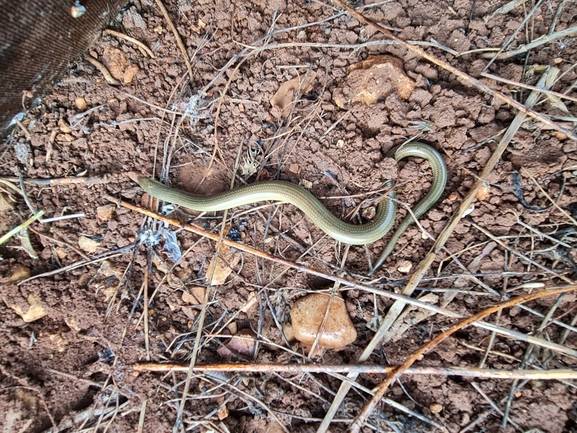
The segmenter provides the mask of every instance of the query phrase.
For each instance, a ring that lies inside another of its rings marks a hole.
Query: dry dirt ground
[[[1,246],[0,421],[2,432],[81,431],[172,431],[180,413],[182,431],[255,432],[318,431],[343,382],[343,374],[301,371],[224,373],[134,372],[134,365],[152,362],[188,365],[194,352],[198,363],[355,364],[375,334],[375,316],[382,317],[394,301],[360,288],[339,286],[358,336],[355,342],[341,350],[327,350],[310,360],[299,345],[283,336],[293,304],[307,293],[333,286],[327,279],[234,249],[225,258],[233,269],[224,283],[211,285],[204,313],[202,303],[210,278],[206,275],[218,243],[175,227],[156,223],[136,211],[110,204],[105,194],[142,206],[143,191],[134,181],[135,172],[164,177],[174,186],[206,196],[244,183],[276,178],[305,185],[339,218],[364,219],[385,178],[395,178],[398,200],[412,205],[430,188],[431,174],[427,163],[412,157],[398,166],[384,156],[390,148],[411,138],[431,144],[443,155],[449,174],[445,193],[431,211],[405,233],[383,268],[370,277],[368,257],[375,259],[388,239],[348,249],[327,237],[294,206],[247,206],[229,211],[225,234],[266,253],[376,289],[399,294],[434,243],[422,231],[438,237],[481,173],[518,111],[396,43],[335,5],[316,1],[164,1],[191,63],[192,80],[188,82],[187,65],[166,19],[153,1],[141,0],[128,7],[112,27],[152,48],[154,59],[127,41],[104,33],[88,53],[107,64],[121,84],[109,86],[101,72],[84,59],[77,60],[49,94],[28,112],[19,127],[2,143],[0,173],[6,180],[22,174],[29,204],[9,185],[1,183],[5,209],[0,215],[1,235],[30,218],[32,208],[50,218],[79,214],[72,218],[31,224],[26,236],[14,236]],[[533,118],[524,122],[491,172],[468,215],[461,219],[412,296],[468,317],[500,301],[539,289],[571,285],[576,276],[577,142]],[[577,369],[576,302],[572,292],[505,309],[486,319],[519,334],[515,338],[470,325],[421,356],[414,367],[431,367],[430,375],[404,374],[394,383],[361,431],[577,432],[577,383],[574,379],[483,377],[476,371]],[[359,11],[430,53],[514,100],[524,104],[532,90],[482,76],[488,74],[534,86],[546,72],[553,90],[569,97],[540,97],[533,110],[569,130],[575,126],[576,44],[571,32],[554,35],[576,25],[577,4],[557,1],[517,2],[507,11],[503,0],[403,0],[354,4]],[[349,66],[381,53],[398,57],[416,87],[407,99],[394,90],[384,92],[375,104],[350,103],[340,108],[333,97],[345,91]],[[400,365],[423,344],[455,324],[455,319],[413,308],[401,317],[368,358],[370,365]],[[346,431],[385,375],[360,373],[355,385],[336,406],[328,431]],[[253,329],[259,343],[253,356],[219,351],[239,329]],[[293,89],[286,112],[271,106],[270,100],[283,84],[296,77],[311,83]],[[204,214],[197,224],[218,235],[223,214]],[[185,222],[193,217],[184,210],[162,207],[157,210]],[[513,51],[552,33],[549,41],[528,50]],[[523,336],[532,336],[554,345],[529,344]],[[447,367],[460,367],[471,374],[450,375]],[[508,58],[489,59],[501,47]],[[200,322],[203,326],[198,351],[194,351]]]

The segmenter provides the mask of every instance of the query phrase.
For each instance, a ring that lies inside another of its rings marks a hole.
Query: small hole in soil
[[[380,132],[380,130],[378,129],[374,129],[367,127],[362,127],[361,130],[361,132],[363,139],[368,139],[375,138]]]

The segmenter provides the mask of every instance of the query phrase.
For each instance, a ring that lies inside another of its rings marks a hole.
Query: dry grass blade
[[[565,94],[541,88],[523,83],[518,82],[504,78],[486,72],[480,73],[483,77],[491,79],[505,83],[510,84],[514,86],[528,89],[538,91],[546,95],[552,95],[561,99],[565,99],[570,101],[577,102],[577,98],[569,96]]]
[[[480,386],[473,382],[471,384],[476,391],[486,400],[495,411],[503,416],[507,416],[501,410],[496,403],[495,403],[484,393],[480,387]],[[515,423],[512,420],[508,419],[509,423],[519,431],[523,431],[523,429]]]
[[[512,248],[494,236],[488,231],[469,219],[470,224],[485,235],[522,260],[527,262],[540,269],[564,281],[569,284],[573,284],[573,280],[550,269],[541,264],[534,260],[528,257],[524,254]]]
[[[41,278],[58,274],[89,265],[96,264],[105,260],[120,256],[129,252],[133,250],[134,245],[130,245],[121,249],[110,252],[104,253],[100,255],[89,260],[83,259],[71,264],[54,270],[31,276],[31,277],[21,281],[18,283],[19,285],[33,280]]]
[[[43,216],[45,211],[41,210],[27,220],[23,223],[11,230],[0,238],[0,245],[4,244],[4,243],[24,229]]]
[[[442,333],[413,353],[404,364],[387,377],[385,381],[380,384],[376,392],[371,400],[359,415],[351,426],[351,432],[358,432],[373,411],[392,383],[402,372],[416,362],[422,356],[423,356],[434,347],[459,330],[500,310],[522,303],[531,301],[549,296],[562,294],[577,290],[577,286],[570,286],[560,289],[548,290],[544,290],[530,294],[521,296],[517,298],[497,304],[463,320]]]
[[[143,43],[123,33],[118,32],[110,29],[106,29],[105,31],[107,34],[115,36],[119,38],[124,39],[134,44],[141,49],[144,53],[149,55],[151,58],[155,58],[155,57],[152,51]]]
[[[487,58],[503,60],[506,59],[523,54],[531,50],[543,45],[554,41],[563,38],[571,36],[577,33],[577,26],[554,33],[550,35],[546,35],[542,36],[531,42],[516,49],[511,51],[498,54],[492,53],[486,53],[481,56]]]
[[[137,433],[142,433],[144,430],[144,425],[146,412],[147,400],[144,400],[142,403],[138,426]]]
[[[103,64],[96,59],[91,56],[87,54],[85,56],[86,60],[94,66],[100,71],[107,82],[111,85],[116,86],[120,86],[121,83],[114,78],[104,64]]]
[[[183,59],[186,65],[189,76],[189,80],[192,82],[193,78],[193,74],[192,69],[185,46],[179,33],[171,19],[169,14],[162,1],[163,0],[155,0],[157,5],[161,11],[165,18],[173,34],[183,57]]]

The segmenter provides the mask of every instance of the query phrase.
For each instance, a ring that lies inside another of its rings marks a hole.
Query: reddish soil
[[[228,189],[233,178],[250,182],[276,178],[306,185],[336,215],[346,220],[369,192],[380,189],[384,178],[395,178],[400,201],[414,204],[430,187],[431,175],[427,162],[411,158],[399,168],[384,156],[394,146],[413,136],[442,152],[450,175],[443,198],[421,220],[422,228],[438,237],[486,164],[517,112],[501,101],[472,88],[444,70],[395,44],[381,43],[354,50],[351,45],[387,40],[381,33],[351,17],[319,2],[164,2],[187,48],[194,76],[186,85],[187,68],[174,36],[154,2],[142,0],[126,11],[116,27],[154,50],[155,59],[148,58],[131,43],[105,34],[89,50],[99,60],[118,47],[136,76],[113,88],[91,64],[80,59],[24,119],[29,138],[18,128],[2,145],[0,176],[13,177],[17,168],[27,180],[90,177],[85,183],[26,184],[30,203],[48,217],[84,213],[82,217],[31,226],[30,240],[38,258],[31,258],[16,236],[0,247],[0,314],[0,424],[4,432],[80,431],[137,432],[140,418],[145,432],[173,431],[186,373],[134,373],[133,365],[147,361],[189,364],[202,307],[184,300],[182,294],[205,284],[208,265],[215,252],[215,242],[181,230],[171,231],[177,241],[153,237],[152,223],[136,212],[120,207],[105,216],[106,194],[140,205],[142,190],[134,181],[134,173],[160,174],[169,155],[167,176],[175,187],[207,195]],[[455,294],[447,307],[468,317],[510,295],[528,293],[522,284],[538,281],[551,288],[576,280],[575,221],[577,217],[577,143],[531,119],[517,132],[472,211],[457,227],[413,296],[436,296],[438,306]],[[438,375],[403,375],[386,396],[431,420],[436,426],[382,403],[362,431],[461,431],[479,419],[468,431],[540,431],[554,433],[577,431],[576,380],[518,380]],[[278,432],[273,413],[289,431],[316,432],[342,381],[331,374],[249,373],[240,375],[192,375],[182,423],[190,431]],[[301,347],[281,336],[293,303],[305,294],[328,286],[328,281],[244,253],[224,285],[213,287],[197,362],[246,362],[241,356],[225,358],[217,350],[228,341],[230,321],[239,329],[252,328],[262,341],[252,362],[294,364],[305,362]],[[409,228],[374,280],[368,277],[367,253],[375,259],[388,239],[345,251],[292,205],[237,208],[227,212],[245,244],[332,275],[343,268],[348,279],[398,293],[433,244],[416,226]],[[506,52],[548,33],[560,1],[544,2],[520,32],[515,32],[532,6],[528,2],[504,14],[494,12],[508,2],[402,0],[363,7],[365,16],[396,29],[403,40],[433,42],[460,53],[501,46],[515,34]],[[393,91],[374,104],[338,108],[332,97],[345,83],[348,67],[378,53],[400,58],[416,88],[406,100]],[[543,66],[557,66],[561,76],[552,89],[575,98],[577,44],[568,36],[506,60],[495,60],[485,72],[535,86]],[[575,294],[529,303],[532,310],[570,326],[543,322],[543,317],[516,306],[487,321],[577,350]],[[577,368],[575,357],[497,335],[483,367],[496,370]],[[410,322],[419,311],[413,310],[369,359],[369,363],[399,365],[422,344],[456,322],[438,314]],[[374,334],[366,325],[376,314],[383,315],[393,301],[361,290],[343,290],[347,308],[359,336],[355,342],[340,351],[328,350],[314,361],[330,364],[354,364]],[[469,326],[426,354],[416,366],[479,368],[492,337],[489,331]],[[269,101],[284,82],[313,73],[312,89],[299,97],[287,119],[278,118]],[[430,44],[423,49],[478,79],[489,62],[481,51],[458,56]],[[362,390],[350,390],[330,426],[330,432],[344,431],[370,398]],[[554,98],[540,100],[534,109],[569,128],[575,125],[575,102],[565,100],[565,108]],[[1,213],[2,235],[28,218],[31,213],[20,195],[14,207]],[[531,91],[483,77],[485,84],[523,103]],[[568,2],[557,18],[555,32],[575,25],[576,4]],[[223,213],[204,215],[199,224],[218,234]],[[357,381],[369,390],[383,380],[383,375],[362,374]],[[36,277],[16,283],[7,282],[20,266]],[[507,427],[487,399],[503,410],[512,395]],[[33,305],[44,317],[26,323],[21,316]],[[152,299],[145,328],[142,287]],[[252,154],[257,173],[242,173]],[[179,210],[172,215],[185,222],[189,215]],[[262,48],[239,55],[247,45]],[[319,23],[284,32],[280,30],[315,22]],[[502,243],[491,245],[487,232]],[[183,256],[175,263],[175,245]],[[407,213],[401,205],[397,222]],[[517,250],[533,261],[514,255]]]

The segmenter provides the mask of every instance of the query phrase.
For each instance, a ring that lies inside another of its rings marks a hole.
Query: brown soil
[[[234,173],[248,182],[274,178],[310,184],[313,195],[323,198],[353,194],[353,199],[324,199],[325,205],[345,220],[361,202],[363,193],[380,189],[383,178],[396,178],[399,200],[414,204],[430,186],[431,175],[427,163],[411,158],[397,173],[385,153],[411,136],[431,144],[443,154],[450,175],[445,194],[420,223],[432,236],[438,236],[487,162],[516,112],[500,101],[465,85],[452,75],[396,45],[382,44],[354,50],[348,45],[387,39],[372,28],[345,14],[329,20],[337,10],[318,2],[165,2],[192,60],[193,83],[186,86],[187,69],[172,32],[153,2],[144,0],[127,10],[117,28],[153,48],[156,59],[149,59],[131,43],[104,34],[89,51],[100,60],[117,47],[126,58],[115,73],[123,85],[110,87],[94,67],[81,59],[24,120],[30,139],[19,129],[3,144],[1,175],[11,177],[16,166],[27,179],[91,177],[91,182],[26,187],[32,205],[49,217],[83,212],[86,216],[31,226],[30,239],[39,258],[32,259],[16,237],[1,247],[0,406],[2,432],[47,431],[55,423],[63,431],[137,431],[141,415],[144,432],[172,431],[187,376],[183,373],[134,373],[131,366],[144,361],[188,363],[196,336],[200,307],[182,299],[182,292],[203,285],[216,243],[183,231],[176,231],[176,240],[154,238],[142,215],[119,207],[110,218],[102,214],[106,193],[140,205],[141,192],[132,173],[161,173],[164,155],[171,155],[169,177],[174,186],[204,195],[229,189]],[[468,316],[499,301],[502,292],[536,280],[555,287],[575,277],[576,253],[551,239],[575,243],[575,228],[567,215],[577,218],[577,143],[533,121],[527,121],[514,137],[471,214],[460,223],[420,286],[419,296],[435,289],[440,303],[447,289],[460,289],[448,308]],[[576,381],[483,379],[438,375],[404,375],[386,396],[453,432],[460,431],[492,408],[478,390],[502,409],[512,393],[508,427],[500,427],[502,416],[494,412],[467,431],[539,431],[555,433],[577,431]],[[191,431],[281,432],[271,413],[290,431],[316,431],[342,381],[328,374],[254,374],[226,376],[196,375],[192,377],[182,422]],[[222,357],[217,349],[227,342],[229,321],[239,329],[252,328],[267,345],[259,345],[253,362],[295,364],[305,361],[294,341],[290,352],[278,326],[290,322],[289,312],[296,299],[328,282],[244,253],[225,284],[213,288],[197,363],[247,361]],[[501,46],[515,31],[532,5],[519,6],[505,14],[493,14],[506,1],[457,2],[402,0],[364,8],[362,12],[377,22],[399,29],[404,40],[434,42],[459,52]],[[254,212],[236,208],[227,214],[247,245],[330,274],[339,272],[344,251],[293,206],[269,206]],[[354,104],[342,110],[333,103],[333,94],[345,81],[348,67],[373,54],[390,54],[403,60],[405,72],[418,86],[407,101],[393,91],[372,106]],[[409,261],[413,271],[433,245],[415,225],[404,234],[375,281],[368,279],[367,255],[378,256],[386,240],[350,249],[343,266],[351,279],[398,292],[411,276],[398,270]],[[563,93],[577,80],[575,40],[568,38],[546,44],[525,55],[493,62],[488,73],[534,85],[539,77],[538,66],[555,65],[563,74],[553,89]],[[366,326],[376,313],[382,315],[392,302],[357,289],[342,292],[359,338],[341,351],[328,350],[315,361],[332,364],[354,363],[374,333]],[[577,368],[573,357],[534,347],[528,356],[525,342],[497,336],[484,367],[491,369],[530,369]],[[428,353],[417,365],[479,367],[492,334],[470,326]],[[376,349],[369,362],[396,365],[454,321],[434,314]],[[577,349],[577,336],[552,323],[539,331],[543,318],[516,306],[489,321]],[[363,431],[437,431],[441,429],[383,403]],[[282,83],[314,72],[313,88],[300,98],[286,119],[277,118],[269,102]],[[545,2],[506,50],[547,34],[560,2]],[[457,57],[432,45],[424,49],[476,78],[489,62],[478,52]],[[350,390],[329,430],[343,432],[369,399],[363,391]],[[576,106],[566,100],[567,114],[554,99],[545,99],[534,108],[571,128]],[[30,216],[26,203],[18,197],[15,209],[2,212],[2,235]],[[575,325],[575,295],[567,294],[555,307],[552,318]],[[484,79],[491,87],[523,102],[531,91]],[[569,1],[557,19],[556,31],[573,26],[577,6]],[[7,283],[19,265],[29,269],[36,279]],[[219,234],[221,213],[202,218],[203,227]],[[546,298],[528,306],[545,315],[557,299]],[[373,389],[384,377],[363,373],[357,382]],[[149,289],[148,330],[144,329],[142,286]],[[26,323],[21,316],[35,303],[43,318]],[[518,171],[526,208],[512,188]],[[241,172],[252,154],[257,172],[248,176]],[[268,48],[242,56],[227,66],[248,45]],[[494,244],[473,223],[499,238],[508,248]],[[528,256],[543,269],[511,254],[511,248]],[[520,224],[517,218],[551,237],[541,237]],[[75,267],[84,254],[101,260]],[[315,22],[319,24],[284,32],[279,30]],[[485,286],[461,275],[474,273]],[[175,246],[184,254],[174,266]],[[315,42],[318,46],[272,46]],[[554,208],[536,183],[557,202]],[[80,109],[76,98],[84,98],[88,107]],[[185,221],[188,215],[177,210],[175,216]],[[271,39],[258,42],[274,29]]]

